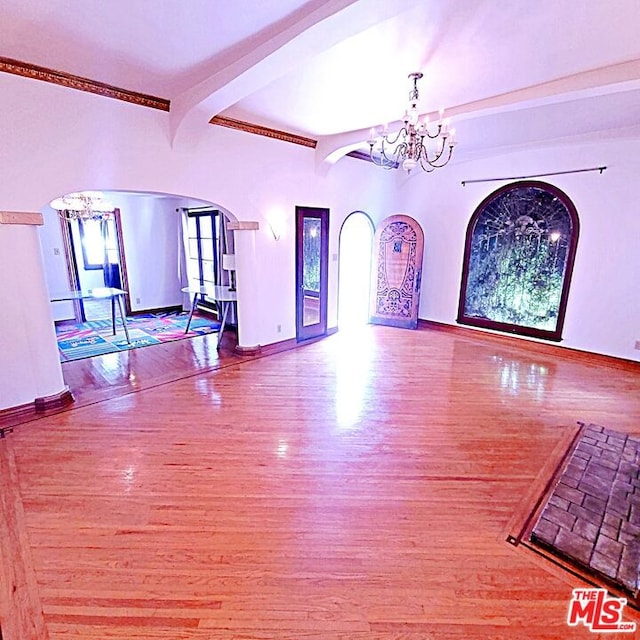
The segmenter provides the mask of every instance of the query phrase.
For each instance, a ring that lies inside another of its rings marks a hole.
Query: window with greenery
[[[304,244],[303,253],[304,258],[303,273],[303,285],[306,295],[312,295],[319,296],[320,288],[321,236],[321,220],[318,218],[304,218],[303,240]]]
[[[574,206],[566,194],[552,185],[536,181],[524,181],[508,185],[494,192],[481,203],[472,216],[467,231],[458,319],[460,323],[553,340],[560,341],[579,230],[579,220]]]

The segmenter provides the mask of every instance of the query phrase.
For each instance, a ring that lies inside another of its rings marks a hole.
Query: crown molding
[[[317,140],[286,132],[222,116],[214,116],[209,122],[214,125],[222,126],[230,128],[287,142],[311,148],[317,147]]]
[[[170,100],[132,91],[71,74],[0,56],[0,72],[8,73],[51,83],[69,88],[91,93],[150,108],[166,111],[170,111]]]

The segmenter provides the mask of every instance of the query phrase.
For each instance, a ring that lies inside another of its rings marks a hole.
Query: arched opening
[[[560,341],[579,231],[579,219],[574,205],[565,193],[552,185],[537,181],[521,181],[502,187],[487,197],[476,209],[468,225],[458,318],[460,323],[523,335]]]
[[[339,238],[339,279],[338,324],[340,330],[349,329],[361,326],[368,322],[371,279],[371,273],[374,226],[369,216],[365,212],[357,211],[350,214],[345,220],[341,228]]]
[[[62,361],[122,352],[129,349],[212,333],[221,339],[225,325],[235,324],[235,290],[227,294],[227,289],[234,289],[234,234],[227,229],[227,223],[236,220],[234,216],[214,203],[172,194],[141,192],[106,191],[91,192],[93,199],[91,207],[82,208],[81,203],[70,203],[69,195],[55,200],[42,210],[45,223],[40,233],[46,276]],[[105,203],[104,213],[94,207],[97,196]],[[194,295],[194,287],[204,287],[210,292],[206,295]],[[224,289],[224,295],[210,293],[215,289]]]

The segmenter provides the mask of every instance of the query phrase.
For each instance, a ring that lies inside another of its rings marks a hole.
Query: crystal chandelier
[[[417,166],[426,172],[430,172],[447,164],[451,158],[455,143],[455,130],[449,128],[449,120],[443,120],[443,110],[441,110],[439,120],[434,128],[430,130],[431,126],[427,115],[420,121],[417,107],[419,98],[417,83],[423,76],[419,71],[408,76],[413,82],[413,87],[409,95],[409,104],[403,119],[404,125],[396,134],[391,134],[385,125],[379,133],[373,127],[370,131],[370,136],[368,142],[370,149],[370,159],[374,164],[390,169],[400,166],[409,173]]]
[[[85,191],[81,192],[71,193],[51,201],[50,206],[58,211],[61,218],[68,220],[105,220],[110,218],[115,210],[115,206],[107,200],[102,192],[96,191]]]

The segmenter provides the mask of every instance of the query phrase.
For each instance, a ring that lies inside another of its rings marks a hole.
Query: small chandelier
[[[367,142],[370,148],[370,158],[373,163],[386,169],[401,167],[409,173],[417,166],[427,172],[443,167],[450,161],[455,143],[455,130],[449,128],[449,120],[443,120],[443,110],[440,111],[440,117],[435,129],[431,130],[428,115],[419,122],[418,104],[419,94],[416,82],[424,76],[419,71],[408,76],[413,82],[413,87],[409,95],[409,104],[403,119],[404,125],[395,135],[390,133],[385,125],[379,134],[373,127],[370,131],[370,136]]]
[[[110,218],[115,210],[115,206],[107,200],[102,192],[96,191],[85,191],[81,192],[71,193],[51,201],[50,206],[58,211],[60,217],[66,220],[105,220]]]

